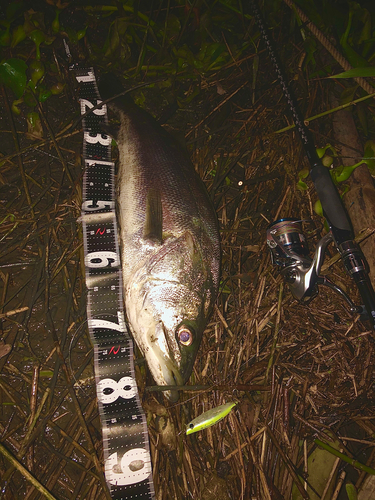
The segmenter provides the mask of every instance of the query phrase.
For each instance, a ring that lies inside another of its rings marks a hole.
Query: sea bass
[[[121,124],[115,135],[119,153],[117,188],[118,211],[125,308],[128,323],[134,339],[145,357],[157,385],[183,385],[190,376],[203,332],[215,301],[219,282],[220,248],[218,224],[215,212],[204,185],[186,154],[177,143],[156,121],[152,116],[134,104],[128,96],[122,96],[107,104]],[[102,98],[107,99],[123,91],[117,80],[108,76],[101,79],[99,87]],[[178,391],[166,393],[170,400],[178,400]]]

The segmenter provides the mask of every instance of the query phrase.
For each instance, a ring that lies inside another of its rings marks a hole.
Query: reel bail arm
[[[273,263],[281,267],[281,273],[285,280],[294,298],[306,304],[316,296],[318,292],[318,285],[324,285],[329,287],[335,291],[343,297],[349,305],[352,313],[364,314],[365,310],[362,306],[356,306],[346,293],[339,287],[326,277],[320,275],[321,268],[324,261],[325,253],[327,247],[329,243],[334,242],[334,238],[331,232],[327,233],[318,243],[315,250],[313,258],[309,258],[309,252],[307,242],[302,230],[302,220],[291,218],[287,218],[277,220],[270,225],[267,230],[267,243],[271,253]],[[351,265],[354,273],[362,272],[363,261],[352,259],[353,250],[349,245],[347,248],[347,255],[348,265]],[[346,250],[342,249],[341,255],[343,259]]]

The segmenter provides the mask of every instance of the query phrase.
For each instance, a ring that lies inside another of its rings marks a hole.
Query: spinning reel
[[[361,320],[369,319],[375,328],[375,294],[364,257],[354,238],[353,229],[339,194],[334,184],[329,171],[323,164],[317,154],[313,137],[305,122],[304,117],[299,109],[298,102],[288,84],[273,41],[269,35],[255,0],[250,0],[255,19],[271,59],[291,112],[305,152],[310,165],[310,176],[322,205],[324,215],[330,229],[329,233],[321,239],[316,248],[313,259],[309,257],[308,246],[302,231],[301,220],[290,218],[280,219],[272,223],[267,230],[267,241],[273,257],[273,262],[281,267],[281,271],[295,298],[305,303],[312,299],[318,292],[318,285],[322,284],[330,287],[342,296],[348,303],[352,312],[361,314]],[[327,246],[332,241],[335,245],[347,272],[356,284],[364,306],[358,307],[353,303],[346,293],[327,278],[319,275]]]
[[[317,244],[313,258],[310,259],[308,245],[306,239],[302,231],[302,221],[294,218],[284,218],[271,223],[267,230],[267,243],[271,253],[273,264],[280,266],[282,275],[287,283],[294,298],[306,304],[316,296],[318,292],[318,285],[324,285],[329,287],[341,295],[349,305],[352,313],[362,314],[364,310],[362,306],[356,306],[344,291],[325,276],[320,276],[321,267],[323,263],[325,255],[325,251],[329,243],[334,241],[331,232],[326,234]]]

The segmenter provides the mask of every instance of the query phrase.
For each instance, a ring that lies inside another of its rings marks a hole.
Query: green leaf
[[[322,205],[319,199],[315,202],[314,206],[314,210],[316,214],[322,217],[323,217],[323,210]]]
[[[211,426],[215,424],[221,420],[230,413],[234,406],[236,406],[237,402],[233,401],[219,406],[205,412],[197,417],[188,424],[186,428],[186,434],[189,435],[193,433],[197,432]]]
[[[64,30],[68,36],[70,42],[75,45],[76,44],[78,43],[78,40],[76,32],[71,28],[68,26],[64,26]]]
[[[354,16],[355,6],[349,12],[348,24],[345,31],[340,40],[341,45],[350,64],[355,68],[360,67],[364,67],[368,66],[367,60],[363,57],[355,50],[353,48],[348,41],[349,35],[351,30],[353,17]]]
[[[33,93],[27,88],[26,87],[26,91],[23,97],[23,101],[25,104],[26,105],[32,108],[34,108],[35,104],[36,104],[36,100]],[[31,87],[33,85],[32,82],[28,82],[31,83]],[[34,90],[35,92],[35,89]]]
[[[340,166],[330,170],[330,173],[333,180],[337,183],[346,181],[357,167],[363,164],[365,162],[362,160],[356,164],[349,166]]]
[[[24,27],[21,25],[20,25],[16,27],[13,32],[12,35],[11,47],[14,48],[15,46],[26,38],[26,33]]]
[[[299,181],[300,180],[305,179],[307,178],[309,174],[309,169],[307,168],[305,168],[298,172]]]
[[[29,68],[31,80],[34,85],[35,86],[39,80],[43,77],[45,73],[45,69],[43,64],[42,62],[37,60],[33,60],[30,64]]]
[[[40,58],[40,44],[45,41],[46,38],[44,33],[41,30],[38,29],[34,30],[29,34],[29,38],[34,42],[36,49],[36,58],[39,62]]]
[[[366,142],[365,147],[364,154],[364,158],[363,160],[367,165],[369,169],[371,174],[374,175],[375,171],[375,142],[370,140]]]
[[[166,37],[168,37],[169,41],[172,37],[176,37],[179,33],[181,29],[181,25],[180,21],[177,16],[171,14],[170,13],[166,21],[165,28],[165,33]]]
[[[55,17],[52,23],[52,31],[55,35],[56,34],[58,33],[60,29],[60,25],[59,16],[61,11],[60,10],[56,8],[55,13]]]
[[[28,133],[35,137],[36,138],[42,138],[43,136],[43,130],[40,118],[38,113],[36,112],[31,112],[27,114]]]
[[[87,25],[84,29],[77,31],[77,39],[80,40],[86,35]]]
[[[350,186],[346,184],[345,184],[343,185],[342,185],[340,190],[341,194],[340,195],[342,199],[344,195],[348,192],[349,192],[350,188]]]
[[[320,159],[322,159],[325,155],[328,149],[329,150],[330,148],[332,155],[336,156],[336,151],[334,147],[330,144],[327,144],[325,147],[319,148],[316,149],[317,154]]]
[[[7,8],[6,15],[7,19],[11,21],[15,20],[18,15],[24,10],[25,6],[24,2],[22,1],[20,2],[12,1]]]
[[[333,179],[337,183],[345,181],[348,179],[356,167],[356,166],[352,165],[354,166],[341,166],[331,170],[330,172]]]
[[[297,189],[299,189],[301,191],[306,191],[308,188],[307,184],[301,180],[299,180],[297,184]]]
[[[11,109],[12,109],[12,111],[15,115],[19,115],[21,114],[21,110],[18,107],[23,101],[22,97],[21,99],[20,99],[13,101]]]
[[[9,26],[6,30],[2,30],[0,33],[0,46],[6,46],[10,45],[11,38],[9,32]]]
[[[39,91],[38,98],[38,100],[42,103],[46,101],[52,94],[51,90],[41,87]]]
[[[27,77],[26,79],[26,73],[27,65],[22,59],[12,58],[4,61],[0,64],[0,81],[9,88],[13,91],[18,100],[23,94],[26,86]]]
[[[332,166],[333,162],[333,158],[331,156],[327,155],[324,155],[322,159],[322,164],[326,167],[328,168]]]
[[[316,151],[319,158],[322,158],[324,156],[325,152],[326,149],[324,148],[317,148]]]
[[[355,86],[348,87],[343,90],[340,97],[340,105],[347,104],[351,102],[355,99],[355,94],[358,88],[358,85],[353,85]],[[349,110],[352,108],[348,108]]]
[[[346,490],[346,491],[349,500],[358,500],[357,490],[356,489],[354,485],[350,482],[349,482],[345,484]]]
[[[373,66],[368,66],[364,67],[361,67],[353,68],[350,70],[328,77],[330,78],[347,78],[368,77],[374,77],[375,75],[375,67]],[[374,90],[375,92],[375,87]]]
[[[336,458],[327,451],[317,447],[311,451],[308,457],[308,469],[309,479],[308,488],[307,492],[310,500],[319,500],[322,494],[325,489]],[[304,500],[300,492],[294,483],[292,493],[292,500]],[[332,497],[334,486],[332,481],[325,498],[328,500]],[[335,449],[339,449],[340,445],[340,441],[336,440],[331,444]]]
[[[50,89],[52,94],[53,95],[57,95],[61,94],[64,89],[65,86],[66,85],[60,82],[55,83],[57,84],[52,85]]]

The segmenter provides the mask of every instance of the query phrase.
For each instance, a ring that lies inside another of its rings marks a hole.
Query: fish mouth
[[[145,357],[149,369],[157,385],[162,386],[182,386],[187,379],[186,375],[189,370],[182,355],[179,345],[175,336],[175,325],[166,326],[162,320],[155,318],[156,314],[152,312],[156,309],[149,297],[142,297],[142,303],[138,308],[139,300],[132,300],[130,292],[126,298],[126,306],[128,314],[129,326],[134,338]],[[172,402],[177,402],[179,395],[179,390],[169,390],[164,391],[164,395]]]
[[[183,385],[183,379],[177,367],[171,362],[167,364],[161,365],[162,370],[162,374],[165,382],[161,385],[174,386],[179,386]],[[169,390],[164,392],[165,396],[169,399],[170,402],[174,403],[178,401],[179,397],[179,390]]]
[[[145,355],[148,366],[155,381],[160,386],[182,386],[185,381],[183,364],[179,347],[176,340],[173,337],[175,336],[166,327],[162,321],[156,322],[152,322],[148,326],[148,330],[147,335],[143,338],[147,338],[147,345],[145,351]],[[163,392],[169,401],[176,402],[179,398],[179,390],[169,389]]]
[[[152,355],[149,350],[145,356],[146,361],[150,371],[157,385],[162,386],[183,386],[184,380],[179,370],[179,367],[174,363],[172,359],[167,357],[160,349],[160,348],[154,345]],[[170,402],[177,402],[179,398],[179,391],[177,390],[168,389],[162,392]]]

